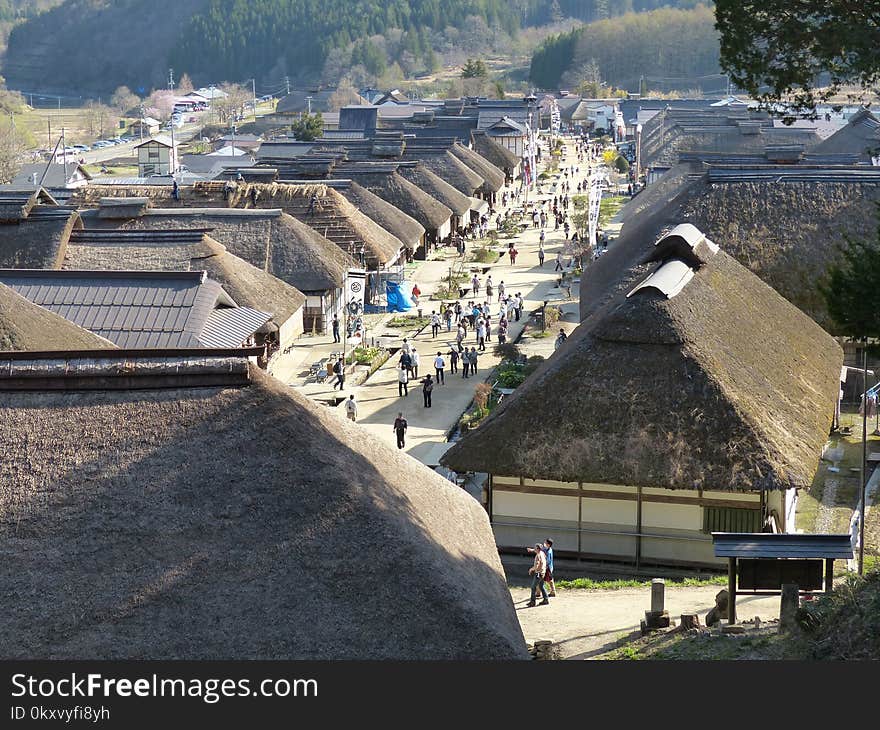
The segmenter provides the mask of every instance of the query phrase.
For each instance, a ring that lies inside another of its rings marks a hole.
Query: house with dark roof
[[[50,192],[54,190],[71,190],[87,184],[93,177],[80,163],[72,162],[65,164],[51,163],[24,164],[11,182],[9,186],[23,189],[43,187]]]
[[[562,346],[475,430],[468,432],[445,453],[440,462],[453,470],[489,473],[487,508],[500,549],[518,550],[552,533],[557,554],[643,564],[717,566],[711,532],[792,532],[798,491],[811,487],[836,409],[843,352],[831,336],[692,226],[683,223],[662,236],[643,258],[638,275],[581,324]]]
[[[14,270],[0,270],[0,282],[30,301],[121,347],[130,349],[229,348],[258,343],[266,333],[271,314],[237,305],[218,283],[207,278],[206,272],[112,271],[80,271]]]

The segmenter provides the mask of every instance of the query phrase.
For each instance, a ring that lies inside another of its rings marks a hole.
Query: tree
[[[176,89],[179,94],[184,95],[188,94],[194,90],[194,86],[192,81],[190,77],[186,72],[181,77],[179,81]]]
[[[721,65],[732,81],[765,104],[786,100],[799,111],[815,112],[816,104],[826,101],[839,92],[842,85],[855,82],[866,91],[880,79],[880,45],[878,41],[877,18],[880,11],[877,0],[777,0],[769,4],[764,0],[716,0],[716,27],[721,36]],[[824,88],[818,88],[822,73],[828,74],[829,82]]]
[[[139,108],[141,101],[140,97],[135,94],[126,86],[121,86],[116,89],[111,98],[111,104],[116,111],[121,115],[126,115]]]
[[[88,134],[92,137],[103,138],[105,133],[115,129],[119,120],[119,116],[113,108],[90,101],[86,105],[85,114],[85,118]]]
[[[351,81],[348,77],[344,77],[340,81],[336,89],[327,101],[327,105],[328,111],[334,112],[338,111],[344,106],[358,103],[359,96],[357,91]]]
[[[474,59],[468,58],[462,70],[461,76],[463,79],[476,78],[488,78],[488,69],[484,61],[480,59]]]
[[[312,141],[321,136],[323,132],[323,120],[320,111],[313,114],[304,113],[300,119],[294,121],[291,127],[298,141]]]
[[[501,81],[496,81],[494,84],[494,92],[497,99],[504,99],[506,95],[504,86]]]
[[[230,121],[234,122],[243,117],[243,112],[245,103],[252,100],[252,95],[250,90],[240,85],[239,84],[221,84],[220,90],[224,92],[225,96],[218,96],[215,100],[212,105],[217,113],[219,120],[223,123]]]
[[[617,171],[622,174],[628,172],[629,168],[629,163],[627,159],[622,155],[618,154],[618,155],[614,161],[614,166]]]
[[[0,117],[0,182],[7,183],[17,174],[21,167],[22,161],[28,147],[33,141],[25,131],[16,127],[13,117]]]
[[[160,121],[165,121],[170,119],[177,96],[175,92],[165,89],[161,89],[153,92],[144,102],[146,109],[146,114]]]

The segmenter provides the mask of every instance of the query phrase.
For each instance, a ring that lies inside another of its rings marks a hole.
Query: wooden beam
[[[554,487],[534,486],[519,486],[507,484],[500,484],[495,487],[495,491],[502,492],[537,494],[552,496],[561,496],[590,498],[629,501],[636,501],[638,497],[636,492],[621,492],[585,489],[570,489]],[[761,506],[755,502],[706,498],[690,498],[671,495],[643,494],[643,502],[663,503],[696,506],[707,506],[759,510]]]
[[[728,559],[728,591],[729,595],[728,608],[728,623],[732,625],[736,623],[736,585],[737,581],[736,572],[736,567],[737,560],[734,556]]]
[[[637,511],[636,520],[636,531],[637,535],[636,540],[636,553],[635,557],[636,563],[636,570],[640,569],[642,542],[642,487],[637,487],[636,502]]]
[[[828,558],[825,561],[825,592],[827,596],[833,593],[833,573],[834,559]]]

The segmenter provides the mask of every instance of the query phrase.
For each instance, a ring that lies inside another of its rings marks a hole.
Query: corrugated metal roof
[[[854,556],[850,535],[820,534],[731,533],[712,533],[714,548],[716,557],[756,558],[819,558],[850,559]]]
[[[0,281],[31,301],[125,348],[172,348],[205,346],[200,337],[217,305],[234,307],[234,302],[217,282],[205,279],[203,272],[48,271],[36,270],[0,270]],[[246,336],[234,343],[236,347],[246,340]],[[241,319],[245,322],[248,315],[242,315]],[[257,328],[266,323],[262,320]]]
[[[643,289],[654,288],[670,299],[680,293],[694,275],[693,269],[686,263],[678,259],[674,259],[665,263],[628,293],[627,298]]]
[[[209,315],[200,335],[199,339],[204,346],[214,348],[238,347],[244,344],[251,336],[262,328],[272,319],[272,315],[267,313],[244,307],[214,309]]]

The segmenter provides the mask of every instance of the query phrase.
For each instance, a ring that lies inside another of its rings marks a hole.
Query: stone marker
[[[780,606],[780,621],[779,630],[783,632],[791,630],[796,627],[796,614],[799,607],[799,586],[796,584],[783,584],[781,588],[782,592]]]
[[[656,578],[651,580],[651,612],[656,613],[664,611],[665,607],[665,580],[661,578]]]
[[[698,614],[681,614],[681,626],[683,630],[696,629],[700,629],[701,627],[700,619]]]

